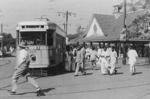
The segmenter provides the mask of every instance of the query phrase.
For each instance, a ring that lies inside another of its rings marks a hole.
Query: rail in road
[[[36,78],[39,84],[40,83],[41,84],[43,89],[46,94],[46,97],[54,97],[58,96],[67,97],[71,96],[84,94],[83,98],[84,97],[86,97],[85,94],[88,96],[90,93],[92,95],[98,92],[101,96],[105,95],[101,93],[107,92],[111,93],[115,91],[116,93],[121,95],[123,93],[119,93],[120,90],[128,93],[128,91],[133,90],[135,91],[134,94],[137,94],[137,97],[133,97],[133,99],[141,99],[147,95],[149,94],[149,92],[145,90],[149,90],[150,84],[150,79],[149,74],[150,76],[149,70],[150,68],[144,67],[144,60],[138,60],[137,67],[137,71],[138,69],[137,75],[133,76],[130,75],[128,71],[129,71],[129,68],[126,64],[125,66],[121,65],[121,59],[117,65],[118,69],[118,74],[113,76],[105,75],[107,76],[102,76],[100,72],[100,70],[96,71],[92,71],[89,63],[87,63],[88,66],[86,67],[88,75],[75,77],[74,78],[73,73],[67,73],[62,75],[48,76],[49,77]],[[22,91],[17,94],[18,95],[13,96],[9,95],[10,94],[6,91],[11,88],[11,84],[10,83],[2,84],[0,83],[0,98],[9,98],[14,99],[18,98],[19,99],[32,98],[36,98],[34,88],[32,88],[32,86],[27,85],[25,80],[22,80],[18,83],[22,86],[20,90]],[[9,73],[6,75],[0,75],[0,82],[6,81],[11,81],[12,72],[15,62],[15,58],[6,58],[6,60],[9,60],[10,63],[9,63],[4,66],[0,67],[0,71],[7,71],[4,73],[0,73],[0,74],[4,74],[7,72]],[[142,93],[138,94],[140,91],[134,89],[141,89]],[[113,97],[112,97],[111,99],[118,99]],[[9,61],[4,61],[4,62],[8,62]],[[127,98],[123,98],[121,99],[125,99]]]

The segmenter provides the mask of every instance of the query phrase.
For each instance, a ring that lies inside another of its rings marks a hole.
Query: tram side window
[[[52,46],[53,46],[53,40],[54,42],[53,33],[54,35],[53,31],[48,31],[47,36],[47,45]]]

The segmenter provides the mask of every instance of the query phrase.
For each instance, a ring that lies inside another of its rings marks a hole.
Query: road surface
[[[101,74],[100,70],[94,71],[96,70],[91,70],[91,68],[90,63],[86,62],[86,69],[87,75],[74,77],[74,73],[68,73],[45,77],[35,77],[36,80],[44,91],[46,95],[46,96],[42,97],[38,97],[38,99],[150,99],[150,67],[146,67],[144,64],[145,60],[143,59],[138,59],[138,62],[136,66],[137,74],[133,76],[131,76],[129,70],[129,66],[127,65],[122,65],[121,59],[117,65],[117,69],[118,71],[117,75],[110,76],[108,75],[101,75]],[[37,99],[36,92],[33,86],[26,82],[25,78],[20,78],[18,84],[19,82],[17,93],[17,95],[10,95],[7,90],[11,90],[11,77],[14,71],[14,69],[16,62],[16,57],[11,56],[13,57],[10,57],[0,58],[0,99]]]

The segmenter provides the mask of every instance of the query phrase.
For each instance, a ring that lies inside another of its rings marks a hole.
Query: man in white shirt
[[[100,58],[97,56],[97,52],[95,51],[95,47],[92,47],[92,51],[90,53],[90,60],[92,65],[92,69],[95,70],[97,70],[96,65],[96,58]]]
[[[128,62],[130,66],[130,71],[131,75],[135,75],[134,74],[136,70],[135,69],[136,58],[138,57],[137,51],[136,53],[136,49],[135,51],[131,45],[127,54],[129,59],[129,61]]]
[[[76,68],[74,76],[78,76],[79,69],[80,70],[81,70],[82,75],[84,75],[86,73],[85,70],[83,66],[83,54],[81,49],[82,47],[83,46],[79,46],[77,50],[76,61]],[[82,69],[80,69],[80,68],[81,68]]]
[[[113,74],[116,74],[117,70],[115,69],[117,57],[117,52],[115,51],[115,47],[113,45],[112,50],[110,56],[110,63],[111,67],[110,72],[111,76]]]
[[[106,47],[104,47],[104,49],[101,54],[101,71],[103,75],[108,74],[109,74],[110,70],[108,67],[109,57],[110,59],[110,53],[108,52]]]
[[[37,96],[45,96],[44,92],[42,90],[34,79],[32,78],[30,73],[29,72],[29,65],[30,61],[29,54],[26,50],[26,44],[23,42],[21,42],[19,46],[19,51],[18,55],[17,59],[18,57],[18,62],[15,68],[15,72],[12,77],[12,90],[8,92],[10,92],[13,96],[16,92],[17,88],[17,84],[19,77],[24,76],[29,83],[30,83],[36,88],[37,92]]]

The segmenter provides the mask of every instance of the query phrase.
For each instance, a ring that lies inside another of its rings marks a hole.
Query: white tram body
[[[66,45],[66,34],[64,30],[60,28],[57,24],[54,23],[49,21],[45,21],[41,20],[42,21],[29,21],[21,22],[18,24],[16,29],[17,33],[17,46],[18,46],[20,42],[24,42],[27,44],[29,53],[31,60],[29,68],[34,69],[43,69],[47,70],[52,69],[49,67],[56,67],[61,65],[59,64],[63,64],[64,60],[63,53],[63,51]]]

